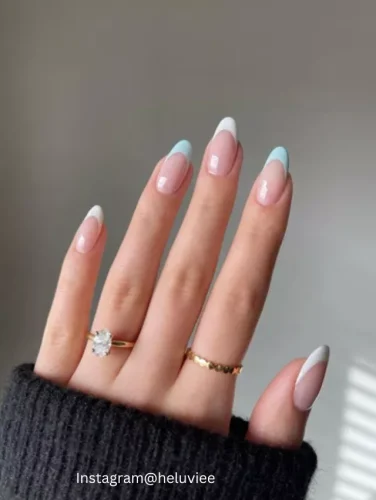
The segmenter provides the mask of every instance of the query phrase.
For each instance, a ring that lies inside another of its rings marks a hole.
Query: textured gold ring
[[[200,356],[194,352],[191,348],[187,348],[185,354],[186,358],[192,361],[200,366],[217,372],[221,372],[227,374],[235,375],[239,375],[243,369],[243,365],[231,366],[220,363],[214,362]]]
[[[110,354],[111,347],[131,349],[135,344],[135,342],[126,341],[120,340],[113,340],[111,332],[107,329],[102,329],[94,333],[90,332],[87,335],[88,340],[92,341],[92,353],[98,357],[104,357]]]

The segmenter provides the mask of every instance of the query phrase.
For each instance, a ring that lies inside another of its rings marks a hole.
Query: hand
[[[221,122],[206,149],[192,199],[181,227],[158,280],[157,276],[161,259],[173,222],[192,177],[191,146],[187,141],[181,141],[157,165],[141,196],[124,239],[107,277],[92,326],[92,332],[108,327],[114,339],[136,342],[133,349],[112,347],[109,356],[100,358],[92,354],[92,343],[87,341],[91,303],[106,239],[102,208],[94,207],[82,223],[66,255],[35,367],[36,373],[59,384],[153,413],[160,413],[211,431],[228,434],[237,376],[208,369],[184,357],[186,346],[201,312],[201,316],[192,346],[193,351],[208,360],[232,366],[240,365],[247,350],[264,304],[278,251],[286,229],[292,194],[292,181],[288,169],[288,154],[281,147],[273,151],[251,190],[236,234],[227,257],[204,308],[204,304],[216,267],[225,231],[234,203],[243,155],[242,145],[237,141],[235,122],[229,117]],[[328,349],[324,346],[315,351],[308,361],[296,359],[283,369],[262,395],[251,416],[247,438],[255,442],[292,448],[301,446],[309,410],[322,384],[328,359]]]

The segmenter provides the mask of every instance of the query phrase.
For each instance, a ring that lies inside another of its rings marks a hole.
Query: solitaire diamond
[[[99,331],[95,332],[92,342],[92,350],[93,354],[99,357],[104,357],[108,355],[110,351],[111,347],[112,340],[112,336],[109,330],[104,329]]]

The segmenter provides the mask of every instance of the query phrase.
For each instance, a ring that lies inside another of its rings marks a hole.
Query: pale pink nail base
[[[295,389],[294,400],[295,406],[302,411],[306,411],[310,409],[314,402],[320,391],[327,367],[327,363],[321,362],[312,368],[305,376],[302,381],[298,383]]]
[[[189,161],[186,156],[182,153],[175,153],[168,157],[167,157],[162,166],[158,176],[157,183],[157,188],[159,192],[166,194],[171,194],[177,191],[183,182],[188,170],[189,166]]]
[[[97,241],[100,234],[103,221],[103,213],[100,207],[96,206],[91,209],[79,228],[76,239],[76,250],[81,253],[86,253],[93,249]]]
[[[301,411],[307,411],[311,408],[321,389],[325,376],[328,364],[329,356],[329,348],[326,346],[321,346],[310,355],[302,367],[295,386],[293,399],[295,407]]]
[[[218,176],[227,176],[232,170],[238,146],[237,135],[237,126],[235,120],[231,117],[224,117],[219,123],[210,142],[206,166],[209,173]]]
[[[237,149],[237,144],[231,132],[222,129],[212,140],[209,149],[208,162],[207,166],[209,173],[220,176],[228,175],[232,169]]]
[[[286,184],[287,174],[283,164],[278,160],[272,160],[264,167],[260,174],[258,180],[257,195],[257,201],[261,204],[266,206],[277,203],[283,192]]]

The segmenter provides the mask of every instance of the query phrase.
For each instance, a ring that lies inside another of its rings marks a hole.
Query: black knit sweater
[[[162,499],[300,500],[304,498],[316,465],[316,454],[307,442],[295,452],[252,444],[243,439],[248,424],[240,418],[232,417],[230,437],[225,437],[161,416],[154,416],[135,409],[118,405],[52,384],[34,374],[32,364],[18,366],[13,372],[0,409],[0,500],[65,500]],[[147,486],[148,478],[152,482],[155,477],[160,482]],[[145,476],[146,472],[157,476]]]

